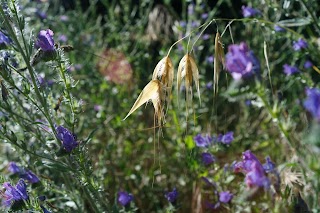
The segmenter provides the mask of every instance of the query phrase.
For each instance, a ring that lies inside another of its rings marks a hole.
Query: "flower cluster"
[[[292,74],[298,73],[300,72],[298,68],[294,66],[291,66],[287,64],[284,64],[283,66],[284,72],[287,76],[294,75]]]
[[[176,188],[174,188],[173,191],[169,192],[166,192],[165,194],[165,198],[171,203],[175,202],[178,196],[178,192]]]
[[[265,160],[267,161],[263,166],[254,154],[249,150],[248,150],[243,153],[243,160],[239,162],[237,162],[234,166],[234,172],[239,173],[237,172],[241,172],[246,175],[245,180],[246,185],[250,188],[257,187],[263,187],[267,189],[270,187],[270,181],[266,175],[266,173],[275,172],[276,172],[275,167],[275,165],[268,156]]]
[[[18,174],[20,178],[21,178],[29,182],[30,183],[36,183],[40,182],[39,178],[31,171],[30,170],[26,170],[20,167],[14,162],[10,162],[7,167],[8,171],[12,173],[13,174]]]
[[[8,182],[3,183],[3,187],[4,187],[6,191],[2,194],[2,204],[7,207],[8,207],[17,202],[24,201],[22,200],[27,200],[29,197],[26,188],[27,187],[25,183],[21,178],[16,185],[15,187],[13,186]]]
[[[231,45],[230,44],[228,48],[228,52],[226,55],[226,67],[227,69],[235,80],[239,80],[243,78],[247,78],[253,76],[254,74],[259,75],[260,68],[260,64],[258,60],[254,54],[248,47],[246,43],[242,42],[239,45],[235,44]]]

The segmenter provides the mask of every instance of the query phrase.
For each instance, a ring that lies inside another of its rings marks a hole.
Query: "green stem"
[[[313,19],[314,25],[316,28],[318,32],[319,34],[320,32],[320,27],[318,23],[318,21],[316,17],[309,8],[309,6],[308,8],[305,0],[302,0],[300,1],[306,9],[308,13],[311,17]]]

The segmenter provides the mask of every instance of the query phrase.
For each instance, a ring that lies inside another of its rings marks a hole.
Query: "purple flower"
[[[133,195],[130,194],[124,191],[120,191],[119,193],[118,191],[118,202],[123,206],[125,206],[129,204],[133,199]]]
[[[18,166],[17,165],[15,162],[11,162],[8,164],[8,168],[7,166],[8,171],[9,171],[14,174],[19,173],[21,172],[21,168]]]
[[[207,166],[211,164],[215,161],[215,157],[211,154],[209,153],[205,153],[205,152],[201,154],[202,161],[205,166]]]
[[[38,46],[44,51],[53,51],[55,49],[54,44],[53,36],[54,34],[52,30],[48,29],[46,30],[41,30],[39,34],[38,35],[37,46]]]
[[[76,138],[74,134],[73,134],[67,129],[62,126],[58,126],[56,129],[57,133],[57,136],[60,141],[61,141],[64,148],[67,152],[71,152],[74,148],[78,146],[78,141],[77,143]]]
[[[207,19],[208,17],[208,13],[203,13],[201,16],[202,19]]]
[[[186,27],[187,23],[184,21],[180,21],[180,25],[182,28]]]
[[[211,81],[206,84],[206,88],[209,90],[211,90],[213,86],[213,82]]]
[[[233,134],[234,134],[231,130],[229,133],[228,131],[225,135],[219,134],[216,140],[217,142],[221,142],[221,143],[229,145],[234,139]]]
[[[247,6],[247,7],[243,5],[242,8],[242,13],[244,17],[252,17],[256,16],[261,15],[261,12],[257,9],[255,9],[251,7]]]
[[[13,41],[10,39],[10,38],[0,31],[0,48],[3,47],[5,47]]]
[[[44,206],[40,205],[40,206],[43,211],[43,213],[51,213],[51,212],[47,210]]]
[[[203,34],[202,39],[204,40],[208,40],[210,37],[210,35],[208,34]]]
[[[278,25],[274,25],[274,30],[277,32],[285,32],[286,30]]]
[[[252,105],[252,101],[247,99],[246,101],[245,99],[245,102],[246,106],[251,106]]]
[[[194,13],[194,9],[195,5],[191,3],[191,4],[188,5],[188,15],[192,15]]]
[[[32,172],[29,170],[26,171],[20,174],[20,177],[24,179],[25,180],[26,180],[30,183],[36,183],[40,181],[38,177]]]
[[[3,183],[3,187],[7,190],[2,194],[1,195],[3,199],[2,203],[3,205],[8,207],[16,201],[26,200],[29,198],[27,193],[26,186],[25,182],[21,179],[20,179],[15,187],[11,186],[12,185],[8,182]]]
[[[305,61],[304,66],[305,69],[308,69],[312,67],[313,65],[313,64],[310,60],[306,60],[308,61]]]
[[[251,76],[254,74],[259,74],[260,67],[260,63],[259,62],[253,53],[248,47],[246,43],[242,42],[238,45],[229,45],[228,49],[228,53],[226,55],[226,65],[227,69],[235,80],[238,80],[242,78],[246,78]]]
[[[234,165],[234,171],[237,172],[242,172],[246,175],[245,180],[246,183],[249,188],[254,187],[263,187],[267,188],[270,186],[270,182],[268,178],[266,177],[265,172],[265,171],[262,165],[255,155],[249,150],[248,150],[243,153],[243,161],[239,162]]]
[[[263,187],[268,188],[270,184],[269,179],[266,177],[265,172],[260,162],[253,162],[251,166],[251,169],[246,175],[245,181],[247,185],[249,188],[257,186],[259,187]]]
[[[39,18],[43,20],[47,18],[47,14],[45,12],[38,10],[37,9],[36,14]]]
[[[298,68],[294,66],[291,66],[287,64],[283,65],[283,70],[284,68],[283,72],[288,76],[292,75],[296,73],[299,73],[300,72]]]
[[[270,156],[266,157],[266,162],[267,163],[263,164],[264,171],[267,173],[274,171],[276,167],[274,163],[272,162],[270,157],[268,157]]]
[[[207,56],[206,61],[211,64],[214,62],[214,56]]]
[[[307,88],[306,91],[307,98],[304,100],[303,105],[307,111],[309,111],[315,120],[320,121],[320,90],[317,88]]]
[[[200,135],[202,134],[198,134],[198,135],[194,137],[194,141],[196,142],[196,146],[199,147],[207,147],[211,144],[213,140],[211,136],[208,135],[204,136]]]
[[[224,192],[220,192],[219,195],[219,201],[223,203],[228,203],[232,200],[233,196],[233,194],[228,191],[222,191]]]
[[[68,21],[69,19],[69,17],[65,15],[61,15],[60,18],[61,21],[64,22]]]
[[[191,27],[194,28],[198,27],[199,25],[200,27],[200,22],[198,21],[192,21],[191,23]]]
[[[94,105],[94,110],[98,112],[99,111],[103,108],[102,107],[101,105],[96,105],[98,104]]]
[[[304,39],[300,38],[299,37],[298,41],[294,41],[293,44],[293,49],[296,51],[300,51],[298,50],[304,49],[308,47],[308,44]]]
[[[169,192],[166,192],[165,194],[165,198],[171,203],[175,202],[177,198],[178,194],[178,192],[176,188],[174,188],[173,191]]]
[[[58,41],[64,43],[66,43],[68,39],[66,35],[63,34],[58,36]]]

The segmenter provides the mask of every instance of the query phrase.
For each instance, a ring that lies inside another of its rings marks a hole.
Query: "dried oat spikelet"
[[[185,78],[186,96],[187,105],[188,104],[190,104],[192,100],[192,81],[194,81],[196,86],[197,91],[200,103],[201,104],[200,92],[199,87],[199,72],[196,64],[195,61],[192,56],[188,53],[181,59],[178,68],[177,78],[178,98],[179,101],[179,92],[181,84],[183,78]]]
[[[150,100],[153,104],[155,111],[155,117],[157,118],[158,124],[161,124],[163,117],[163,112],[161,103],[162,91],[162,86],[160,81],[158,80],[151,80],[144,88],[135,102],[131,109],[127,115],[123,120],[124,120],[128,117],[142,105]]]
[[[218,91],[218,87],[219,75],[221,71],[219,61],[222,65],[224,70],[225,65],[224,52],[223,48],[223,44],[222,44],[220,35],[217,31],[215,38],[215,49],[214,66],[214,77],[213,82],[214,88],[214,95],[216,95]]]
[[[162,84],[165,88],[164,88],[166,92],[166,99],[167,105],[169,102],[172,89],[173,82],[174,76],[174,68],[171,59],[167,56],[165,57],[159,61],[155,68],[153,73],[152,80],[156,80],[159,79]]]

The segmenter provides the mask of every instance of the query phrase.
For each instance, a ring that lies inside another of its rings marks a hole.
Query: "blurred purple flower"
[[[48,29],[46,30],[41,30],[39,34],[38,35],[37,46],[38,46],[44,51],[53,51],[55,49],[54,44],[53,36],[54,34],[52,30]]]
[[[208,13],[203,13],[201,16],[202,19],[207,19],[208,17]]]
[[[229,145],[234,139],[233,134],[235,134],[231,131],[229,132],[227,132],[224,136],[223,134],[219,134],[216,140],[217,142],[221,142],[221,143]]]
[[[202,39],[204,40],[208,40],[210,37],[210,35],[208,34],[203,34]]]
[[[274,25],[274,30],[277,32],[285,32],[286,30],[278,25]]]
[[[188,5],[188,15],[192,15],[194,13],[194,9],[195,5],[192,3]]]
[[[175,202],[177,198],[178,194],[178,192],[176,188],[174,188],[173,191],[169,192],[166,192],[164,196],[165,196],[166,199],[171,203]]]
[[[304,100],[303,105],[307,111],[309,111],[315,120],[320,121],[320,89],[316,88],[307,88],[306,91],[307,98]]]
[[[219,201],[223,203],[228,203],[232,200],[233,196],[233,194],[228,191],[222,191],[224,192],[220,192],[219,195]]]
[[[102,107],[101,105],[96,105],[98,104],[94,105],[94,110],[98,112],[99,111],[103,108]]]
[[[202,161],[205,166],[207,166],[213,163],[214,161],[215,163],[215,158],[212,154],[208,153],[205,153],[205,152],[201,154]]]
[[[64,148],[67,152],[71,152],[74,148],[78,146],[78,141],[77,143],[76,138],[74,134],[73,134],[67,129],[62,126],[58,126],[56,129],[57,133],[57,136],[60,141],[61,141]]]
[[[263,164],[264,171],[267,173],[274,171],[276,167],[274,163],[272,162],[270,157],[268,157],[270,156],[266,157],[266,162],[267,163]]]
[[[255,57],[254,52],[250,50],[245,42],[241,42],[239,45],[233,44],[234,45],[229,45],[228,49],[228,53],[226,55],[226,65],[227,69],[235,80],[238,80],[242,78],[246,78],[251,76],[254,74],[259,74],[260,66],[259,60]]]
[[[242,8],[242,13],[244,17],[252,17],[256,16],[261,15],[261,12],[257,9],[255,9],[251,7],[247,6],[247,7],[243,5]]]
[[[211,64],[214,62],[214,56],[207,56],[206,61]]]
[[[45,12],[38,10],[37,9],[36,14],[39,18],[43,20],[47,18],[47,14]]]
[[[245,102],[246,106],[251,106],[252,105],[252,101],[247,99],[246,101],[245,99]]]
[[[199,21],[192,21],[191,23],[191,27],[194,28],[201,26],[200,25]]]
[[[0,31],[0,49],[5,47],[11,43],[12,41],[10,38]]]
[[[65,15],[61,15],[60,17],[60,21],[65,22],[69,20],[69,17]]]
[[[283,65],[283,70],[284,68],[283,72],[288,76],[292,75],[296,73],[299,73],[300,72],[298,68],[294,66],[291,66],[287,64]]]
[[[310,60],[306,60],[308,61],[305,61],[304,66],[305,69],[308,69],[312,67],[313,65],[313,64]]]
[[[7,190],[3,193],[1,193],[1,197],[3,198],[2,203],[3,205],[8,207],[16,201],[19,201],[26,200],[29,198],[27,193],[26,186],[25,182],[21,179],[20,179],[15,187],[11,186],[12,185],[8,182],[4,182],[3,185],[3,187]]]
[[[66,35],[63,34],[58,36],[58,41],[64,43],[66,43],[68,39]]]
[[[184,21],[180,21],[180,25],[182,28],[186,27],[187,23]]]
[[[26,171],[21,173],[20,176],[22,178],[25,180],[26,180],[30,183],[38,183],[40,181],[38,177],[32,172],[29,170]]]
[[[293,44],[293,49],[296,51],[300,51],[298,50],[304,49],[308,47],[308,44],[304,39],[300,38],[299,37],[298,41],[294,41]]]
[[[51,212],[47,210],[44,206],[40,205],[40,206],[43,211],[43,213],[51,213]]]
[[[213,139],[212,137],[208,135],[204,136],[203,136],[200,134],[199,134],[195,136],[194,139],[195,142],[197,147],[207,147],[212,143]]]
[[[206,84],[206,89],[211,90],[213,87],[213,82],[211,81]]]
[[[17,165],[15,162],[9,162],[8,167],[7,166],[8,171],[14,174],[19,173],[23,170],[18,166]]]
[[[133,195],[128,193],[124,191],[120,191],[119,193],[118,191],[118,202],[123,206],[125,206],[129,204],[133,199]]]

